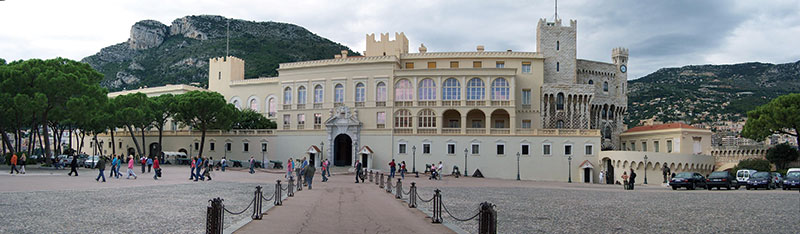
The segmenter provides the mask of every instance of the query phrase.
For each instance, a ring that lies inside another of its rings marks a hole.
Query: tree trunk
[[[206,134],[206,129],[202,129],[200,146],[199,149],[198,157],[202,157],[204,148],[204,142]],[[226,149],[223,150],[227,150],[227,147]]]
[[[45,110],[43,113],[41,122],[44,127],[44,139],[49,139],[49,131],[48,133],[47,128],[48,118],[47,120],[48,114],[48,110]],[[44,155],[46,155],[46,158],[50,158],[48,157],[51,156],[50,148],[50,144],[49,140],[46,140],[44,149],[45,151]]]
[[[9,152],[14,153],[16,152],[15,148],[10,142],[6,132],[4,130],[0,129],[0,133],[2,133],[2,141],[4,148],[4,150],[8,148]]]
[[[140,152],[142,152],[140,147],[138,143],[138,141],[135,136],[135,132],[134,131],[130,125],[126,125],[127,128],[130,134],[131,139],[132,139],[137,151],[141,156],[142,153]]]
[[[82,151],[85,141],[85,137],[86,133],[81,130],[79,133],[78,138],[79,136],[79,143],[77,153],[82,153]]]
[[[72,141],[73,143],[73,133],[74,131],[71,125],[69,128],[69,139],[70,137],[69,142],[70,142],[69,145],[70,148],[73,148]]]
[[[32,153],[33,149],[35,146],[35,138],[36,140],[35,134],[37,134],[37,129],[36,131],[33,125],[29,131],[28,141],[29,139],[27,153],[29,155],[33,154]]]
[[[114,134],[115,130],[113,126],[110,131],[112,146],[112,155],[116,156],[116,144]]]
[[[146,154],[148,147],[145,140],[145,128],[141,128],[142,150],[141,156],[139,157],[147,157]]]
[[[41,137],[42,137],[42,135],[38,133],[38,128],[37,131],[37,135],[39,142],[39,147],[42,148],[43,148],[42,145],[43,141]],[[47,131],[47,125],[43,125],[41,126],[45,128],[44,132],[45,131]],[[45,139],[44,141],[48,141],[49,143],[49,139]]]
[[[95,154],[93,155],[103,155],[102,148],[101,150],[101,145],[99,143],[97,138],[97,134],[95,132],[93,138],[93,139],[95,143],[94,143],[96,147],[95,148]],[[98,152],[99,150],[99,154]]]
[[[163,134],[163,126],[159,128],[158,129],[159,133],[158,140],[158,145],[157,152],[153,155],[156,155],[156,157],[160,157],[162,152],[163,152],[162,142]]]

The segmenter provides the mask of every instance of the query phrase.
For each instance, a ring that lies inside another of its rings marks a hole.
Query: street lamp
[[[320,145],[321,149],[319,150],[321,151],[320,154],[320,164],[324,159],[323,160],[324,152],[324,142],[321,142]]]
[[[568,179],[568,183],[572,183],[571,174],[571,155],[569,155],[568,158],[568,174],[569,172]]]
[[[644,183],[642,184],[647,184],[647,162],[648,158],[646,154],[644,157],[645,170],[644,168]]]
[[[413,162],[412,169],[415,174],[415,177],[419,177],[418,173],[415,168],[416,165],[415,160],[415,156],[416,146],[412,146],[412,155],[413,159],[412,164]]]
[[[516,154],[517,158],[517,179],[519,182],[520,178],[520,169],[519,162],[520,156],[520,152],[519,152]]]
[[[267,145],[264,143],[262,143],[262,150],[261,148],[262,154],[262,158],[261,167],[265,169],[267,168],[268,163],[266,161],[265,154],[267,150]]]
[[[466,147],[464,150],[465,163],[464,172],[464,176],[467,177],[468,177],[467,160],[468,159],[467,156],[468,150]]]

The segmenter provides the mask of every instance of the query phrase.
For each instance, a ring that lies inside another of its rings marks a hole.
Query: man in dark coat
[[[101,156],[100,156],[98,161],[97,163],[97,167],[99,171],[99,175],[96,179],[97,182],[102,176],[103,181],[101,182],[106,182],[106,179],[104,174],[106,159],[105,161],[105,157]]]
[[[636,178],[636,174],[632,168],[631,170],[629,182],[629,189],[632,190],[634,189],[635,179]]]
[[[73,172],[77,178],[78,174],[77,167],[78,165],[77,160],[77,156],[73,156],[70,166],[71,166],[71,170],[69,174],[67,175],[71,176]]]
[[[305,176],[305,181],[307,184],[309,190],[313,189],[312,188],[313,177],[315,172],[315,167],[313,166],[309,166],[304,170]]]
[[[355,179],[356,179],[355,183],[359,183],[359,178],[361,177],[362,169],[362,165],[359,160],[356,160],[355,167],[356,172],[356,176]]]

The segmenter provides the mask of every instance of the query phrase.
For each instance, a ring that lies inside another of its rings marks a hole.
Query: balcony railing
[[[314,103],[313,106],[314,109],[321,109],[323,108],[323,104],[321,103]]]
[[[321,129],[321,124],[315,124],[314,127],[314,129]]]
[[[419,134],[436,134],[436,128],[421,128],[417,130],[418,135]]]
[[[442,101],[442,106],[461,106],[461,101],[457,101],[458,100],[454,101]]]
[[[382,129],[385,128],[385,124],[377,124],[376,128]]]
[[[384,107],[386,106],[386,102],[384,101],[379,101],[377,102],[376,103],[376,107]]]
[[[466,134],[486,134],[486,129],[484,128],[467,128],[466,130]]]
[[[304,126],[306,125],[302,124],[298,124],[297,127],[298,130],[300,130],[304,129]]]
[[[395,128],[394,131],[395,134],[413,134],[413,129],[411,128]]]
[[[283,127],[284,130],[286,130],[290,129],[290,125],[288,124],[284,124]]]
[[[442,134],[461,134],[461,129],[459,128],[443,128],[442,130]]]
[[[284,104],[283,106],[283,110],[290,110],[292,109],[291,104]]]
[[[510,134],[510,129],[506,128],[493,128],[489,131],[491,131],[491,134]]]
[[[356,102],[355,105],[355,107],[364,107],[365,105],[365,103],[363,102]]]
[[[510,106],[510,101],[504,100],[500,100],[502,101],[491,101],[491,105],[494,106]]]
[[[466,105],[469,106],[485,106],[485,101],[466,101]]]
[[[306,109],[305,108],[305,104],[297,104],[297,109],[300,110]]]
[[[393,104],[397,107],[409,107],[413,106],[413,102],[411,101],[397,101]]]
[[[338,103],[334,103],[334,107],[339,107],[345,105],[343,103],[337,102]]]
[[[436,106],[436,101],[418,101],[418,106]]]

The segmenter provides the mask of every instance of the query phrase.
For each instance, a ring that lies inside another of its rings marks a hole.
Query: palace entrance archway
[[[335,154],[334,152],[335,157],[334,158],[335,166],[347,166],[352,165],[352,139],[346,134],[339,134],[334,141],[334,148]]]

